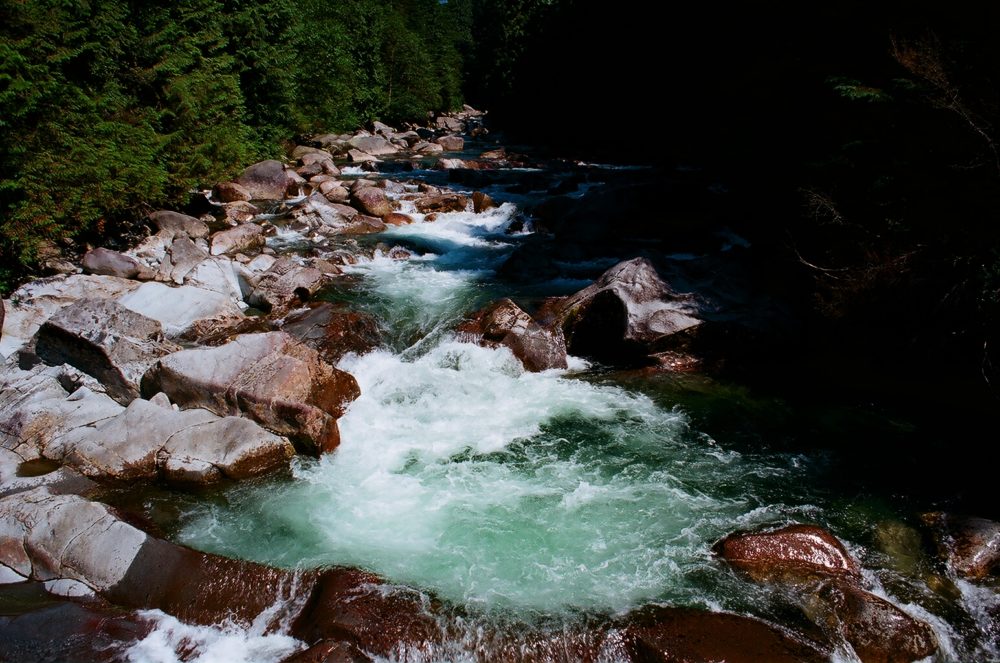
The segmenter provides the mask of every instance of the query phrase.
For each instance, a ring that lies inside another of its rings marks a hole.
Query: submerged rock
[[[1000,523],[982,518],[949,514],[941,512],[933,512],[922,515],[925,523],[931,526],[939,549],[949,568],[959,575],[972,580],[982,580],[997,572],[1000,567]]]
[[[322,360],[316,351],[283,332],[240,335],[235,340],[218,347],[185,350],[163,358],[145,375],[142,385],[144,393],[151,395],[161,390],[182,407],[202,407],[224,416],[241,414],[317,453],[331,451],[340,443],[337,421],[347,405],[359,395],[359,388],[353,376],[334,368]]]
[[[469,335],[471,339],[488,347],[504,346],[510,349],[528,371],[536,372],[556,368],[567,368],[565,344],[561,331],[543,327],[511,300],[505,298],[479,311],[469,320],[459,327],[459,332]]]
[[[142,376],[155,361],[166,354],[179,350],[179,346],[164,341],[161,324],[108,299],[82,299],[60,310],[40,327],[36,344],[36,353],[44,361],[52,365],[69,364],[93,376],[103,384],[110,396],[124,406],[139,396],[139,384]]]
[[[566,337],[568,351],[572,354],[614,363],[639,361],[648,355],[665,349],[663,341],[672,335],[701,325],[702,321],[695,316],[697,309],[691,296],[678,294],[660,278],[652,264],[644,258],[636,258],[618,264],[607,271],[593,284],[558,303],[550,313],[554,323],[561,327]]]

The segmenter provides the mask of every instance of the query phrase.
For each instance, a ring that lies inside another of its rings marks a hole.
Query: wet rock
[[[245,223],[232,229],[221,231],[213,235],[211,239],[211,255],[215,256],[229,253],[250,252],[260,248],[265,244],[265,238],[263,230],[260,226],[250,223]]]
[[[925,523],[931,527],[940,552],[949,567],[961,576],[973,580],[982,580],[997,572],[1000,564],[1000,523],[982,518],[935,512],[922,515]]]
[[[785,581],[790,582],[806,582],[818,576],[839,576],[860,579],[860,571],[857,563],[838,539],[823,529],[809,525],[793,525],[767,532],[744,532],[732,534],[719,541],[713,548],[714,552],[734,567],[746,573],[757,582]]]
[[[477,191],[472,194],[473,208],[474,212],[478,214],[493,208],[498,207],[490,196],[480,191]]]
[[[282,663],[372,663],[372,659],[367,656],[355,645],[349,642],[334,640],[324,640],[303,651],[283,660]]]
[[[290,258],[280,258],[265,272],[259,277],[253,290],[247,299],[247,303],[263,310],[269,311],[275,308],[283,308],[304,303],[328,281],[327,277],[318,269],[302,266]]]
[[[213,194],[216,199],[224,203],[228,203],[240,201],[249,201],[253,198],[251,192],[242,186],[234,182],[224,182],[216,185],[213,190]]]
[[[235,226],[253,221],[261,212],[261,210],[246,200],[223,204],[224,220],[225,225],[231,226]]]
[[[932,630],[926,623],[915,619],[891,603],[859,587],[851,580],[835,579],[824,582],[816,593],[806,604],[806,612],[834,641],[843,640],[849,643],[863,663],[908,663],[932,656],[937,650],[937,642]]]
[[[556,323],[562,327],[570,353],[614,363],[641,361],[649,354],[666,349],[664,340],[674,334],[699,326],[702,322],[695,316],[697,309],[691,296],[678,294],[661,279],[652,264],[647,259],[637,258],[617,264],[607,271],[593,284],[564,300],[554,313]]]
[[[307,188],[307,180],[301,175],[291,168],[287,168],[285,172],[286,180],[286,187],[285,192],[287,197],[292,198],[302,195]]]
[[[447,135],[437,138],[435,142],[443,147],[447,151],[461,151],[464,147],[464,140],[461,136],[453,135]]]
[[[325,452],[334,449],[340,441],[336,421],[347,405],[360,394],[354,377],[332,367],[321,359],[316,351],[283,332],[239,335],[234,341],[218,347],[186,350],[164,357],[146,374],[142,384],[144,393],[151,394],[162,391],[182,407],[202,407],[223,416],[241,414],[315,452]]]
[[[829,655],[812,644],[766,622],[749,617],[727,613],[712,613],[686,609],[659,608],[642,611],[631,615],[624,626],[624,641],[633,661],[669,663],[723,661],[730,663],[785,663],[824,662],[829,660]]]
[[[209,227],[202,221],[194,217],[168,210],[162,210],[151,213],[148,217],[160,233],[164,233],[172,237],[183,235],[193,239],[207,237],[209,233]]]
[[[435,212],[439,213],[448,212],[460,212],[464,211],[468,205],[468,197],[458,194],[440,194],[427,196],[416,201],[415,205],[418,211],[424,214]]]
[[[506,148],[501,147],[496,149],[483,152],[480,156],[481,159],[490,160],[503,160],[507,158]]]
[[[343,638],[346,634],[350,640],[364,651],[379,656],[389,656],[401,649],[416,655],[421,651],[427,651],[442,639],[440,626],[415,593],[405,589],[386,586],[377,576],[359,570],[347,569],[333,569],[324,573],[318,580],[308,603],[292,626],[291,632],[308,643],[330,638]]]
[[[288,182],[284,166],[280,161],[272,160],[266,160],[252,165],[245,169],[235,182],[249,192],[253,200],[282,200],[285,196]]]
[[[385,229],[385,224],[379,219],[362,214],[352,207],[336,203],[331,203],[323,194],[313,194],[293,213],[297,218],[307,220],[311,219],[315,221],[319,232],[328,235],[366,234],[380,232]]]
[[[393,206],[382,189],[374,187],[365,187],[353,192],[353,205],[362,212],[368,215],[381,218],[387,215],[393,211]]]
[[[376,163],[381,161],[380,159],[368,153],[355,149],[350,149],[348,155],[351,162],[358,163]]]
[[[440,159],[435,166],[436,169],[441,170],[448,170],[469,168],[469,164],[465,161],[460,159]]]
[[[332,365],[336,364],[347,353],[364,354],[378,347],[381,343],[381,336],[376,318],[369,314],[338,307],[325,301],[305,311],[297,312],[287,317],[281,329],[316,350],[323,359]]]
[[[135,312],[110,299],[82,299],[60,310],[42,325],[38,333],[36,352],[41,359],[52,365],[69,364],[95,377],[106,387],[108,395],[125,406],[139,396],[139,383],[143,374],[159,358],[181,348],[163,340],[163,331],[160,323]]]
[[[190,330],[194,325],[208,321],[217,324],[224,320],[238,320],[244,317],[238,306],[228,297],[219,293],[190,286],[171,287],[155,282],[149,282],[117,300],[125,307],[161,323],[168,338],[178,337]]]
[[[400,226],[401,225],[408,225],[413,223],[413,218],[406,214],[395,212],[391,212],[383,217],[383,222],[388,225]]]
[[[130,279],[135,277],[140,272],[140,263],[131,257],[105,248],[95,248],[85,254],[81,264],[86,273],[91,274],[117,277]]]
[[[5,304],[5,316],[0,344],[0,355],[7,357],[26,346],[43,323],[57,311],[63,307],[85,297],[98,298],[116,298],[141,286],[135,281],[108,276],[74,274],[55,276],[30,282],[13,291]]]
[[[565,344],[560,330],[545,329],[512,301],[505,298],[476,313],[471,319],[459,327],[459,332],[468,335],[470,339],[489,347],[503,346],[508,347],[528,371],[536,372],[554,368],[567,368]]]
[[[400,150],[389,142],[384,137],[378,136],[356,136],[347,141],[351,146],[360,151],[370,155],[378,156],[390,154],[394,154]]]

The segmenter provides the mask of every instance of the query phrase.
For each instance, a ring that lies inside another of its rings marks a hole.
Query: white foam
[[[159,610],[139,611],[140,616],[155,623],[154,628],[146,637],[130,646],[125,652],[126,660],[132,663],[231,663],[278,663],[292,654],[305,648],[305,644],[289,635],[266,632],[266,620],[259,619],[249,626],[243,626],[230,622],[216,626],[206,626],[187,624]]]

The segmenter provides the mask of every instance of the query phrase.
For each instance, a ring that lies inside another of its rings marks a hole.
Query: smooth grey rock
[[[117,300],[125,307],[160,322],[167,337],[172,338],[182,335],[198,323],[204,321],[218,321],[224,319],[240,319],[244,317],[238,306],[228,297],[219,293],[190,286],[170,287],[160,283],[151,282],[147,283]]]
[[[110,299],[82,299],[60,310],[40,327],[36,344],[36,353],[44,361],[52,365],[69,364],[93,376],[104,385],[109,395],[121,404],[126,405],[139,396],[139,383],[144,373],[159,358],[181,348],[164,340],[161,323],[133,311]]]
[[[166,210],[162,210],[151,213],[148,217],[161,233],[165,233],[173,238],[179,235],[185,235],[192,239],[207,237],[209,233],[209,227],[201,220],[178,212]]]
[[[444,150],[449,151],[461,151],[464,147],[464,140],[461,136],[453,135],[448,135],[437,138],[435,142],[443,147]]]
[[[393,145],[384,138],[380,136],[356,136],[347,141],[351,146],[360,151],[370,155],[378,156],[390,154],[394,154],[399,151],[397,147]]]
[[[130,279],[135,277],[140,272],[140,264],[133,258],[124,254],[104,248],[95,248],[84,255],[82,265],[85,272],[91,274],[117,277]]]
[[[260,248],[264,245],[265,241],[263,230],[260,226],[252,223],[245,223],[236,227],[216,233],[211,237],[211,255],[216,256],[229,253],[250,252]]]
[[[235,182],[249,192],[253,200],[283,200],[287,189],[287,179],[284,166],[280,161],[272,160],[267,160],[250,165]]]

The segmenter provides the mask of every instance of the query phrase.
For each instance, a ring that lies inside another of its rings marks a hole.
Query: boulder
[[[174,238],[168,247],[159,268],[157,279],[163,281],[171,281],[179,285],[183,283],[186,276],[193,268],[208,256],[208,252],[202,249],[186,236],[179,236]]]
[[[475,191],[472,196],[473,206],[473,211],[478,214],[493,208],[497,207],[497,206],[493,199],[488,195],[480,191]]]
[[[356,209],[337,203],[331,203],[323,194],[313,194],[297,209],[293,213],[298,219],[314,220],[318,231],[327,235],[356,234],[366,234],[385,230],[385,224],[379,219],[358,213]]]
[[[224,320],[242,319],[244,317],[238,306],[228,297],[220,293],[189,286],[171,287],[155,282],[150,282],[117,299],[123,306],[162,323],[166,337],[172,338],[181,336],[197,325],[210,321],[215,325]]]
[[[230,253],[246,252],[257,250],[264,246],[265,240],[263,229],[258,225],[251,223],[245,223],[233,228],[215,233],[211,239],[211,255],[215,256]]]
[[[307,186],[307,179],[289,167],[285,172],[286,180],[285,196],[289,198],[294,198],[302,195]],[[322,167],[316,172],[322,172]]]
[[[378,324],[375,318],[369,314],[338,307],[328,302],[323,302],[306,310],[297,312],[285,318],[281,330],[289,334],[317,351],[322,359],[334,366],[347,353],[364,354],[378,347],[382,341]]]
[[[141,265],[135,258],[104,248],[95,248],[84,255],[81,263],[85,273],[131,279],[138,275]]]
[[[204,290],[216,292],[229,298],[238,308],[242,308],[243,300],[252,290],[251,282],[254,278],[254,274],[249,268],[245,268],[237,262],[221,257],[216,257],[205,259],[188,272],[183,284]]]
[[[354,192],[352,201],[353,205],[363,213],[376,217],[384,217],[393,211],[393,206],[382,189],[374,187],[364,187]]]
[[[863,663],[908,663],[925,659],[935,654],[938,647],[933,631],[928,624],[914,618],[888,601],[860,588],[852,580],[832,579],[821,584],[818,590],[804,605],[805,613],[834,641],[846,640]]]
[[[415,205],[418,211],[425,214],[433,212],[464,212],[468,204],[468,199],[465,195],[448,193],[427,196],[416,201]]]
[[[301,265],[290,258],[280,258],[265,272],[259,276],[253,290],[247,298],[247,304],[269,312],[275,308],[283,308],[304,303],[328,281],[327,277],[318,269]]]
[[[355,163],[376,163],[381,161],[380,159],[368,153],[355,149],[350,149],[348,152],[349,160]]]
[[[813,644],[759,619],[728,613],[715,613],[679,608],[652,608],[634,613],[625,619],[622,629],[629,659],[646,663],[675,663],[719,661],[730,663],[809,663],[829,662],[829,652],[822,651]]]
[[[161,323],[133,311],[110,299],[81,299],[57,312],[40,327],[36,344],[36,355],[51,365],[69,364],[93,376],[103,384],[109,395],[124,406],[139,397],[139,384],[143,374],[160,357],[181,349],[175,345],[164,341]]]
[[[230,203],[240,201],[249,201],[253,198],[251,192],[239,184],[232,182],[225,182],[217,184],[214,188],[213,194],[216,199],[224,203]]]
[[[824,529],[814,526],[797,524],[766,532],[742,532],[731,534],[714,545],[713,551],[734,567],[744,572],[757,582],[785,581],[790,582],[807,582],[818,576],[839,576],[860,579],[860,571],[857,563],[839,540]]]
[[[266,160],[252,165],[245,169],[235,182],[249,192],[253,200],[282,200],[285,196],[288,182],[284,166],[280,161],[272,160]]]
[[[440,159],[435,166],[436,169],[441,170],[446,170],[463,169],[469,167],[468,162],[458,159]]]
[[[450,116],[438,116],[435,121],[435,125],[437,128],[457,133],[461,133],[465,131],[465,125],[463,121],[457,118]]]
[[[459,332],[470,340],[488,347],[504,346],[510,349],[528,371],[536,372],[556,368],[567,368],[565,344],[561,331],[544,328],[540,325],[512,301],[506,298],[494,303],[479,312],[459,327]]]
[[[287,436],[310,451],[322,453],[332,450],[340,443],[336,420],[359,394],[358,384],[351,375],[335,369],[321,359],[316,351],[283,332],[240,335],[235,340],[218,347],[186,350],[164,357],[143,378],[143,390],[147,395],[162,391],[182,407],[202,407],[223,416],[242,414],[278,434]]]
[[[305,165],[305,159],[308,157],[312,157],[320,159],[332,160],[333,156],[330,151],[308,146],[298,145],[293,148],[291,155],[292,159],[300,160]]]
[[[172,237],[184,235],[192,239],[207,237],[209,233],[209,227],[203,222],[195,217],[168,210],[161,210],[151,213],[148,217],[160,233],[164,233]]]
[[[94,426],[77,428],[61,436],[46,448],[45,455],[71,465],[88,477],[124,481],[159,479],[172,484],[209,484],[224,479],[241,480],[264,474],[285,466],[294,454],[294,449],[287,439],[269,432],[248,419],[233,416],[221,417],[205,409],[174,410],[168,403],[164,406],[151,401],[136,398],[123,412]]]
[[[481,159],[488,160],[505,160],[507,157],[507,153],[505,148],[501,147],[496,149],[484,152],[480,156]]]
[[[347,188],[346,190],[338,180],[332,180],[321,183],[319,187],[320,193],[324,195],[328,201],[336,203],[347,203],[350,197]]]
[[[435,154],[444,152],[445,149],[442,145],[425,141],[421,141],[416,143],[412,146],[412,150],[419,153],[428,154]]]
[[[116,298],[128,292],[139,288],[141,284],[135,281],[108,276],[75,274],[55,276],[30,282],[13,291],[5,304],[5,316],[0,344],[0,356],[8,357],[28,344],[42,324],[57,311],[68,304],[86,297],[97,298]]]
[[[382,135],[386,137],[390,137],[397,133],[395,129],[377,120],[373,122],[373,129],[374,133]]]
[[[972,580],[983,580],[1000,570],[1000,523],[987,519],[936,512],[922,515],[925,523],[931,527],[939,550],[949,568],[962,577]]]
[[[413,223],[413,218],[406,214],[395,212],[391,212],[382,217],[384,224],[397,226],[404,225],[408,225]]]
[[[652,264],[644,258],[637,258],[617,264],[606,272],[593,284],[562,301],[553,312],[554,322],[563,328],[569,353],[615,363],[638,361],[653,353],[667,349],[665,339],[679,332],[692,329],[700,325],[693,297],[677,293],[660,278]]]
[[[393,145],[383,137],[379,136],[355,136],[347,142],[354,148],[369,155],[379,156],[389,154],[394,154],[399,151],[397,147]]]
[[[323,163],[315,161],[309,164],[301,166],[294,171],[299,176],[308,180],[324,173]]]
[[[234,226],[250,222],[260,214],[261,210],[251,203],[247,201],[235,201],[223,205],[224,219],[227,225]]]
[[[442,146],[445,151],[461,151],[464,147],[464,140],[461,136],[453,135],[445,135],[447,136],[442,136],[436,139],[436,143]]]

